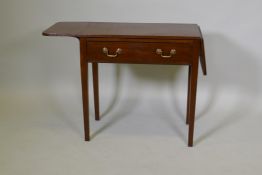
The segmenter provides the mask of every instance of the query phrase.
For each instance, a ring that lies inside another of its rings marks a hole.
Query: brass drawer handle
[[[107,48],[105,46],[102,50],[105,55],[109,57],[114,58],[118,56],[118,54],[121,54],[122,53],[122,49],[121,48],[117,48],[116,52],[114,53],[116,54],[111,55],[113,54],[109,54],[109,52]]]
[[[168,55],[163,55],[163,53],[162,49],[156,49],[156,54],[161,55],[162,58],[170,58],[174,55],[176,54],[176,50],[174,49],[172,49],[170,50],[170,54]]]

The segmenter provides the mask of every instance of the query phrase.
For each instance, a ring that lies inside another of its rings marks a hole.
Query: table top
[[[80,38],[81,37],[104,38],[112,37],[123,38],[143,38],[164,39],[164,38],[171,39],[202,39],[201,31],[197,24],[187,24],[165,23],[123,23],[101,22],[58,22],[43,32],[43,35],[48,36],[68,36]]]

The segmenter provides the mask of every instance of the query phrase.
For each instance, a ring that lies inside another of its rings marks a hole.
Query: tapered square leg
[[[193,145],[194,127],[195,119],[196,99],[197,87],[198,69],[199,61],[199,44],[195,44],[194,49],[194,54],[190,72],[189,79],[189,93],[189,109],[188,120],[189,124],[188,141],[188,146],[190,147],[194,146]]]
[[[192,70],[191,65],[189,65],[188,68],[188,85],[187,100],[187,107],[186,120],[186,124],[189,124],[190,108],[190,95],[191,97],[190,92],[191,82],[190,84],[191,80],[191,68]]]
[[[100,120],[99,111],[99,89],[98,74],[98,63],[92,63],[93,79],[93,83],[94,99],[95,115],[95,120]]]
[[[197,69],[196,67],[192,67],[192,74],[190,78],[190,95],[189,100],[190,98],[189,110],[189,112],[190,110],[188,118],[189,126],[188,145],[188,146],[192,147],[193,145],[194,126],[195,118],[195,112],[196,100],[197,82]]]
[[[80,61],[81,75],[82,93],[83,111],[84,128],[85,134],[85,140],[88,141],[90,140],[90,136],[89,119],[89,103],[88,86],[88,63],[86,60],[86,52],[85,41],[81,41],[80,39]]]

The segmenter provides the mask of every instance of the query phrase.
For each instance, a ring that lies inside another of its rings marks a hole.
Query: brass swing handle
[[[105,46],[102,50],[103,52],[107,57],[114,58],[118,56],[118,54],[121,54],[122,53],[122,49],[121,48],[117,48],[116,52],[114,53],[116,54],[109,54],[109,52],[107,48]]]
[[[170,58],[174,55],[176,54],[176,50],[175,49],[171,49],[170,52],[170,54],[168,55],[164,55],[162,49],[156,49],[156,54],[161,55],[162,58]]]

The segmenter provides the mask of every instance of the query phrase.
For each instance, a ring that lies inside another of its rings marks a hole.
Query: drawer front
[[[190,64],[192,59],[193,52],[192,43],[188,42],[189,43],[183,42],[171,42],[165,43],[161,42],[157,43],[147,42],[105,42],[93,41],[87,43],[87,58],[89,62],[120,63],[127,63],[150,64]]]

